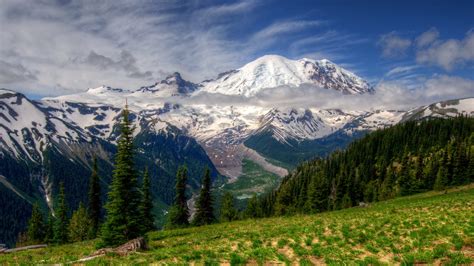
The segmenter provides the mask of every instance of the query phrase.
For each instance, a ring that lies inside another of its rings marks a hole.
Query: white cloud
[[[439,36],[439,31],[435,28],[434,27],[423,33],[415,39],[415,40],[417,47],[424,47],[434,42]]]
[[[223,16],[232,15],[236,13],[246,12],[250,11],[258,5],[258,2],[253,0],[245,0],[247,1],[242,1],[234,3],[219,5],[213,6],[199,10],[196,12],[200,14],[199,15],[205,17],[203,18],[207,18],[210,16],[215,17],[219,17]]]
[[[195,96],[184,99],[170,99],[170,101],[181,104],[202,104],[220,106],[256,106],[272,108],[276,106],[281,107],[293,107],[329,109],[356,110],[362,111],[373,110],[407,110],[411,108],[429,104],[444,100],[470,97],[474,97],[474,80],[466,79],[459,77],[443,75],[439,75],[426,79],[419,80],[418,84],[414,86],[410,83],[405,83],[404,80],[384,81],[376,85],[374,94],[344,95],[337,91],[329,89],[319,88],[307,85],[303,85],[297,88],[284,86],[273,88],[264,89],[252,97],[237,96],[209,93],[201,93]]]
[[[381,47],[383,56],[388,58],[400,56],[404,56],[406,52],[406,50],[410,47],[412,43],[410,39],[400,37],[396,32],[390,32],[390,33],[382,35],[380,37],[377,43],[378,46]]]
[[[292,21],[282,21],[274,23],[268,26],[254,34],[252,38],[256,41],[259,41],[273,38],[279,35],[291,33],[303,30],[308,28],[320,26],[325,22],[317,20],[304,21],[306,20],[294,20]]]
[[[464,39],[460,40],[454,39],[434,41],[428,46],[417,51],[416,59],[417,63],[439,66],[448,71],[450,71],[456,68],[464,66],[465,64],[474,62],[474,30],[470,30],[466,35]]]
[[[407,66],[398,66],[392,69],[384,75],[387,77],[390,77],[404,75],[410,73],[412,73],[414,70],[419,68],[419,66],[415,65],[411,65]]]
[[[316,59],[321,59],[325,58],[334,61],[339,61],[339,63],[347,59],[350,53],[344,53],[351,49],[355,45],[368,42],[369,40],[352,34],[348,34],[333,30],[329,30],[319,34],[295,40],[290,45],[288,51],[293,55],[299,57],[304,57]]]

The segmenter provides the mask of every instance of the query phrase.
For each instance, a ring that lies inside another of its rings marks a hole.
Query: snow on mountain
[[[90,134],[105,139],[110,139],[112,136],[114,126],[117,122],[120,115],[121,109],[113,106],[97,104],[90,104],[69,102],[57,100],[40,101],[40,106],[52,116],[57,117],[68,123],[83,129]]]
[[[405,113],[404,111],[344,111],[335,109],[329,110],[324,110],[312,108],[310,109],[294,109],[296,108],[280,109],[276,108],[271,110],[261,118],[259,128],[251,134],[257,134],[263,132],[271,132],[273,137],[281,143],[288,143],[288,140],[295,140],[299,141],[321,139],[339,130],[343,130],[347,134],[351,134],[355,131],[360,131],[373,130],[393,125],[399,122]]]
[[[22,94],[6,90],[0,90],[0,150],[10,151],[16,157],[27,158],[38,163],[43,159],[42,152],[51,141],[58,143],[67,143],[83,141],[89,141],[90,137],[79,127],[70,124],[58,117],[51,116],[36,103],[31,101]]]
[[[242,95],[248,97],[254,96],[263,89],[284,86],[288,86],[297,87],[303,84],[310,84],[318,87],[337,90],[347,94],[357,94],[369,92],[373,90],[371,86],[361,78],[325,59],[318,61],[304,58],[299,60],[291,60],[281,56],[273,55],[267,55],[257,59],[236,70],[227,72],[219,75],[217,79],[203,82],[201,91],[231,95]]]
[[[297,109],[280,110],[275,108],[266,113],[261,119],[261,126],[254,133],[258,133],[266,131],[271,131],[274,138],[283,143],[289,138],[297,139],[301,140],[306,139],[314,139],[327,134],[328,128],[318,116],[314,116],[310,110],[304,109],[297,110]]]
[[[180,73],[176,72],[171,75],[167,77],[163,80],[154,84],[154,85],[142,87],[135,92],[136,94],[143,93],[148,93],[154,96],[159,97],[164,97],[179,96],[188,95],[198,89],[199,85],[193,83],[185,80],[181,77]]]
[[[425,106],[419,107],[408,111],[403,118],[403,121],[414,119],[418,119],[436,117],[445,118],[450,117],[454,117],[459,115],[463,115],[474,116],[474,98],[467,98],[463,99],[460,99],[444,101]]]
[[[162,108],[169,97],[186,97],[199,88],[199,85],[184,80],[179,73],[176,72],[163,80],[154,84],[154,85],[142,87],[136,90],[130,90],[118,88],[112,88],[107,86],[103,86],[96,88],[89,88],[86,92],[82,93],[67,95],[56,97],[47,97],[42,100],[46,101],[84,103],[98,105],[108,105],[116,107],[123,107],[127,98],[131,110],[138,112],[147,109],[155,109]]]

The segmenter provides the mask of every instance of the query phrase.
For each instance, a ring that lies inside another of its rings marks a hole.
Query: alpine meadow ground
[[[248,220],[182,229],[152,232],[148,234],[149,250],[125,256],[110,254],[83,263],[88,265],[107,264],[147,264],[152,263],[176,265],[189,264],[209,265],[226,264],[236,265],[247,264],[265,264],[269,263],[310,265],[315,264],[401,265],[430,264],[456,265],[463,264],[468,265],[474,263],[474,184],[440,192],[430,192],[376,203],[364,208],[358,207],[313,215],[306,215]],[[44,264],[73,262],[91,254],[94,250],[95,240],[67,245],[0,255],[0,264]]]

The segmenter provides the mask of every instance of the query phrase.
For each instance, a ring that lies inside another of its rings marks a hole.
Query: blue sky
[[[474,91],[474,82],[474,1],[279,1],[275,0],[205,1],[85,1],[42,1],[2,0],[0,4],[0,24],[2,28],[0,51],[0,87],[18,90],[37,97],[72,93],[103,85],[116,87],[135,88],[152,83],[175,71],[181,72],[185,78],[195,82],[214,77],[221,72],[238,67],[264,54],[278,54],[294,59],[305,57],[317,59],[326,58],[354,72],[375,85],[390,82],[409,90],[424,86],[435,77],[466,82],[462,97]]]

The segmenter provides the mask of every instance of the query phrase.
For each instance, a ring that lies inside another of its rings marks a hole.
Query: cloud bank
[[[275,88],[264,89],[251,98],[243,96],[224,95],[217,93],[200,93],[192,97],[181,99],[171,98],[166,101],[178,104],[189,105],[197,105],[202,104],[220,106],[255,106],[272,108],[275,107],[293,107],[327,109],[336,109],[361,111],[374,110],[407,110],[411,108],[429,104],[440,101],[451,99],[474,97],[474,81],[469,79],[444,75],[437,75],[425,80],[413,89],[409,88],[403,82],[393,81],[385,81],[376,85],[374,94],[344,95],[337,91],[329,89],[319,88],[313,86],[305,85],[298,87],[291,87],[283,86]]]

